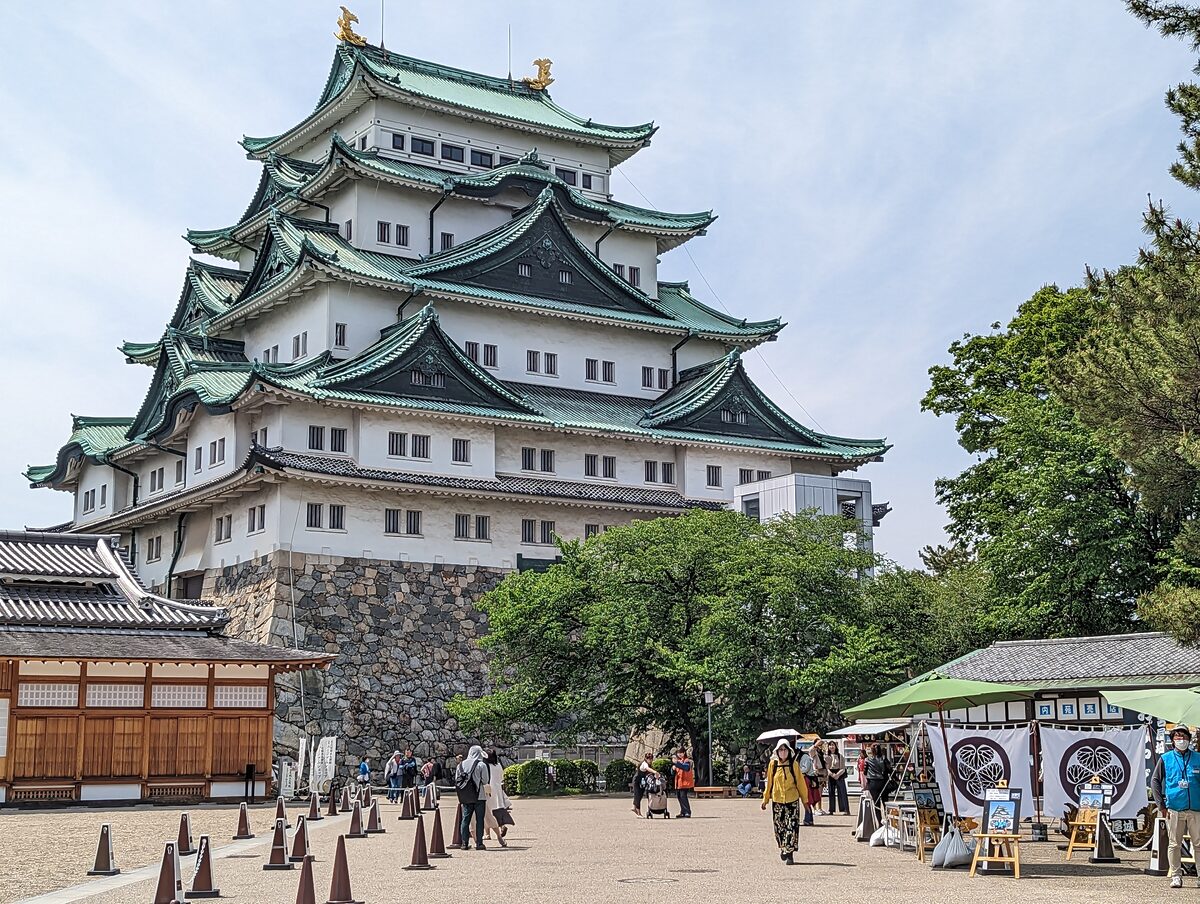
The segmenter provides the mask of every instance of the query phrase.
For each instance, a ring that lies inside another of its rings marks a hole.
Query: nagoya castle
[[[186,232],[194,252],[161,336],[121,346],[126,361],[148,368],[145,398],[128,400],[127,416],[77,416],[53,463],[26,471],[32,485],[71,492],[74,515],[56,530],[118,535],[143,582],[171,597],[212,599],[231,609],[230,635],[339,655],[329,674],[281,677],[276,738],[290,741],[298,731],[342,735],[346,761],[410,744],[422,755],[445,752],[458,736],[442,705],[457,692],[483,692],[486,663],[472,641],[487,627],[474,602],[511,570],[544,567],[557,556],[556,538],[589,538],[616,525],[703,508],[734,507],[755,518],[810,508],[855,519],[868,537],[886,507],[872,504],[869,482],[842,475],[885,454],[885,441],[830,436],[808,429],[770,399],[746,374],[744,355],[781,332],[781,320],[751,321],[710,308],[685,283],[658,279],[659,258],[711,227],[713,213],[666,213],[615,200],[614,168],[649,145],[655,125],[609,125],[569,112],[550,98],[551,60],[536,60],[536,74],[514,81],[427,62],[364,43],[348,14],[342,17],[331,69],[314,109],[281,134],[241,140],[262,176],[245,210],[230,225]]]

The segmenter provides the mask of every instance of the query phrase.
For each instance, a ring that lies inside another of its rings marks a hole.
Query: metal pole
[[[713,753],[712,730],[712,704],[708,703],[708,778],[710,786],[714,784],[713,771]]]

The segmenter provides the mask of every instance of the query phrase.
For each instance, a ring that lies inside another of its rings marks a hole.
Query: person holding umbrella
[[[769,802],[771,804],[774,831],[781,858],[786,865],[794,865],[794,854],[798,847],[799,811],[802,799],[807,801],[809,789],[803,772],[795,761],[793,749],[786,739],[780,738],[768,764],[761,809],[765,811]]]

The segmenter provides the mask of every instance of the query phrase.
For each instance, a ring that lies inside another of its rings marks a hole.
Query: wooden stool
[[[974,878],[979,862],[992,863],[1011,864],[1013,871],[1013,878],[1020,879],[1020,860],[1019,849],[1020,837],[1015,834],[977,834],[975,852],[973,856],[969,876]],[[991,850],[994,842],[995,850]]]
[[[1073,821],[1069,823],[1070,829],[1069,839],[1064,859],[1069,861],[1075,851],[1093,853],[1095,848],[1096,821]]]

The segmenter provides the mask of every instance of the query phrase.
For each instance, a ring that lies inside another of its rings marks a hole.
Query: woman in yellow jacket
[[[795,761],[793,751],[787,740],[780,739],[768,764],[761,808],[765,810],[769,801],[772,807],[774,831],[781,858],[787,865],[794,865],[793,855],[798,846],[799,814],[802,800],[806,801],[808,797],[808,785],[803,772]]]

